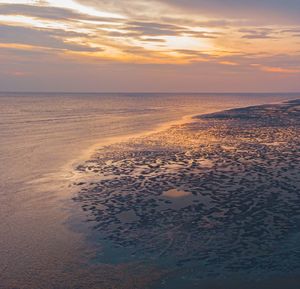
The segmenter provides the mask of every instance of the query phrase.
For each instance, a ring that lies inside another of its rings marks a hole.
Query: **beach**
[[[104,147],[98,150],[90,160],[77,167],[81,179],[75,184],[79,191],[74,200],[80,203],[90,225],[96,233],[92,235],[93,241],[104,246],[94,258],[96,263],[147,264],[156,267],[157,272],[164,272],[157,282],[155,273],[152,288],[211,288],[210,286],[223,286],[214,288],[240,288],[242,279],[243,288],[263,288],[276,288],[289,280],[289,288],[297,288],[300,274],[299,233],[300,223],[299,196],[300,180],[299,176],[300,166],[300,100],[283,103],[249,107],[224,111],[195,117],[193,122],[172,127],[165,131]]]
[[[299,273],[297,244],[299,171],[299,126],[298,103],[278,104],[291,99],[298,99],[299,95],[237,95],[176,94],[142,95],[63,95],[16,94],[1,96],[1,192],[0,199],[1,232],[0,285],[4,288],[106,288],[180,288],[182,280],[187,280],[188,289],[214,280],[243,279],[246,271],[250,284],[261,279],[274,282],[274,277],[292,280]],[[267,256],[257,256],[259,249],[268,252]],[[220,113],[216,112],[239,107],[246,108]]]

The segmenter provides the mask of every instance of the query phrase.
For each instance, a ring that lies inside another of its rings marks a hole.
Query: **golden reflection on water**
[[[166,197],[173,198],[179,198],[186,197],[191,195],[191,193],[186,191],[174,189],[170,189],[172,190],[169,190],[163,193],[162,195]]]

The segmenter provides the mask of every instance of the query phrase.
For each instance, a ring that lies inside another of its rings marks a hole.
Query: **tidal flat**
[[[300,99],[278,104],[270,104],[229,110],[195,117],[191,123],[173,126],[163,131],[100,148],[89,160],[77,166],[78,180],[72,185],[77,192],[74,200],[82,207],[91,228],[91,239],[102,246],[93,259],[95,265],[129,266],[133,275],[148,276],[143,288],[176,289],[187,288],[242,288],[267,288],[298,288],[300,277]],[[146,270],[151,267],[151,275],[141,273],[140,266]],[[125,282],[118,288],[127,288]]]

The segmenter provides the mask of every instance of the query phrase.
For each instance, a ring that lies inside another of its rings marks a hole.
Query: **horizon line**
[[[204,91],[193,92],[181,91],[176,92],[174,91],[153,91],[155,92],[147,91],[102,91],[104,92],[98,91],[37,91],[26,91],[28,90],[23,91],[17,90],[18,91],[9,90],[7,91],[0,91],[1,95],[3,93],[31,93],[35,94],[39,93],[60,94],[58,93],[65,94],[282,94],[280,93],[289,94],[300,94],[300,91],[240,91],[234,92],[222,91],[224,92]]]

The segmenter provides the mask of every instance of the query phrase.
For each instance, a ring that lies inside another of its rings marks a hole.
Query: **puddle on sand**
[[[180,198],[189,196],[193,193],[185,191],[176,189],[172,189],[170,190],[169,190],[163,193],[164,198],[165,197],[172,198]]]

